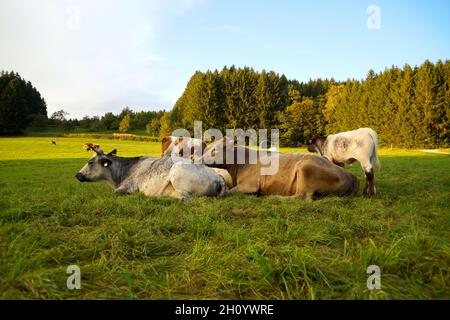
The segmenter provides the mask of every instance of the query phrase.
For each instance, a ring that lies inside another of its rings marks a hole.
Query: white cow
[[[162,156],[169,156],[173,155],[187,158],[190,155],[194,156],[199,160],[202,156],[203,151],[206,147],[206,144],[200,139],[188,137],[169,136],[165,136],[162,140],[161,146],[162,146]]]
[[[308,147],[308,151],[312,152],[316,152],[336,164],[342,166],[346,163],[351,164],[356,161],[359,161],[366,177],[366,184],[364,189],[364,193],[370,196],[376,193],[376,190],[373,171],[374,164],[381,168],[377,153],[378,135],[372,128],[360,128],[359,129],[330,135],[326,137],[318,136],[313,139]]]

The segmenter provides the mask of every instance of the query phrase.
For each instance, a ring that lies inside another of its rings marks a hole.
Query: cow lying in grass
[[[264,153],[239,146],[234,146],[231,140],[224,138],[210,145],[204,152],[203,159],[207,165],[224,168],[229,172],[232,178],[232,187],[229,192],[241,192],[245,193],[288,196],[298,197],[304,199],[315,199],[330,194],[344,196],[348,195],[353,196],[359,191],[359,183],[357,177],[323,158],[303,153]],[[273,175],[261,175],[261,169],[269,162],[267,157],[277,157],[278,169]],[[250,152],[257,152],[256,163],[250,163]],[[245,158],[241,165],[238,160],[238,152],[243,152]]]
[[[94,182],[101,181],[105,182],[115,189],[115,193],[119,195],[128,194],[135,192],[142,192],[148,196],[170,196],[185,200],[193,196],[222,196],[226,191],[226,185],[223,177],[215,173],[212,169],[200,164],[194,164],[187,159],[170,157],[157,158],[151,157],[137,157],[129,158],[116,156],[116,149],[105,155],[98,146],[89,149],[95,152],[94,156],[90,158],[87,164],[76,174],[76,178],[81,182]]]
[[[316,136],[308,147],[308,151],[317,153],[338,165],[343,166],[345,162],[351,164],[358,160],[366,176],[366,181],[364,193],[370,196],[375,194],[376,190],[373,170],[374,164],[380,167],[377,151],[378,135],[372,128],[361,128],[356,130],[334,134],[326,137]]]

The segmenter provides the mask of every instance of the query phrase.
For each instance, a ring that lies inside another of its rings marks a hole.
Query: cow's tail
[[[373,151],[371,156],[371,160],[372,164],[375,164],[378,170],[381,170],[381,164],[378,157],[378,137],[377,133],[373,130],[372,129],[368,131],[371,136],[373,141]]]

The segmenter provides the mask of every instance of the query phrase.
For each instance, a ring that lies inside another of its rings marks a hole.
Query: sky
[[[127,105],[135,111],[170,109],[181,95],[189,79],[196,70],[221,69],[226,65],[249,66],[257,70],[272,70],[303,82],[319,77],[340,80],[365,78],[369,68],[379,72],[390,66],[419,65],[427,59],[433,61],[450,59],[450,0],[421,1],[409,0],[276,1],[228,0],[94,0],[0,0],[0,70],[14,70],[36,87],[46,100],[49,115],[60,108],[68,112],[70,118],[98,115],[111,111],[117,113]]]

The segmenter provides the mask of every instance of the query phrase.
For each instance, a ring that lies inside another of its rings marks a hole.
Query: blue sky
[[[47,101],[49,113],[61,108],[69,112],[71,117],[81,117],[85,115],[100,115],[108,111],[118,112],[126,105],[138,110],[170,109],[183,91],[188,80],[195,70],[220,69],[225,65],[250,66],[258,70],[272,70],[302,81],[317,77],[344,80],[348,78],[364,78],[369,69],[380,71],[393,65],[419,64],[428,59],[432,61],[450,59],[450,0],[421,1],[403,0],[283,1],[155,0],[139,1],[99,0],[95,1],[79,0],[0,0],[0,69],[17,71],[38,88]],[[371,15],[366,9],[375,4],[380,10],[380,29],[369,29],[366,24]]]

